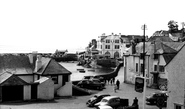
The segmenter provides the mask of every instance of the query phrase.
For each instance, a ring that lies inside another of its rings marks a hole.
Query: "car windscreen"
[[[106,99],[102,99],[101,102],[108,102],[108,100]]]

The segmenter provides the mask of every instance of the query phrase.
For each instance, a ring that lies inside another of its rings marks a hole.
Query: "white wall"
[[[54,99],[54,82],[50,79],[47,80],[38,85],[38,99],[49,100]]]
[[[58,75],[58,84],[54,84],[55,94],[58,89],[59,88],[62,86],[63,76],[62,75]]]
[[[24,100],[31,100],[31,85],[25,85],[24,88]]]
[[[167,103],[167,109],[174,109],[174,103],[175,103],[179,104],[184,105],[185,93],[185,66],[184,68],[185,64],[185,47],[183,47],[181,51],[178,52],[178,53],[166,67],[166,71],[168,72],[168,90],[169,94],[167,95],[169,95]],[[182,106],[182,109],[184,109],[184,106]]]
[[[66,84],[62,87],[57,90],[57,95],[60,96],[72,96],[72,82],[66,82]]]

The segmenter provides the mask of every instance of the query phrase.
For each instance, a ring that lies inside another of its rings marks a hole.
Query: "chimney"
[[[39,72],[38,71],[42,66],[42,60],[41,62],[42,56],[41,55],[37,55],[37,58],[35,66],[35,72]]]
[[[120,38],[121,37],[121,33],[119,33]]]
[[[28,55],[30,63],[33,64],[33,54],[31,53]]]

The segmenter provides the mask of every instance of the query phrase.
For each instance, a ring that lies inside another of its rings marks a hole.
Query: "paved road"
[[[80,96],[76,97],[64,98],[57,99],[51,102],[45,102],[29,103],[14,103],[0,104],[0,109],[88,109],[88,107],[86,107],[85,102],[93,95],[90,95],[86,96]],[[142,109],[142,93],[135,92],[134,89],[134,85],[133,85],[122,83],[120,86],[120,90],[118,90],[116,94],[113,90],[113,86],[111,85],[106,85],[106,89],[105,89],[102,91],[96,93],[110,93],[108,94],[119,96],[123,98],[128,98],[129,100],[129,104],[131,105],[134,97],[137,97],[139,101],[139,109]],[[146,94],[147,95],[149,95],[151,93],[157,91],[153,89],[147,89]],[[155,106],[150,106],[146,105],[146,109],[159,109]]]

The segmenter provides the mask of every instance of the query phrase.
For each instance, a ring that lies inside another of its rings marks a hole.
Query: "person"
[[[134,98],[132,106],[135,106],[135,109],[138,109],[139,108],[138,104],[138,100],[136,96],[135,99]]]
[[[115,84],[115,77],[113,77],[113,84]]]
[[[112,86],[113,83],[113,79],[111,77],[110,82]]]
[[[119,91],[120,81],[119,80],[116,81],[117,88]]]
[[[113,85],[114,91],[116,94],[117,86],[116,84],[113,84],[114,86]]]

